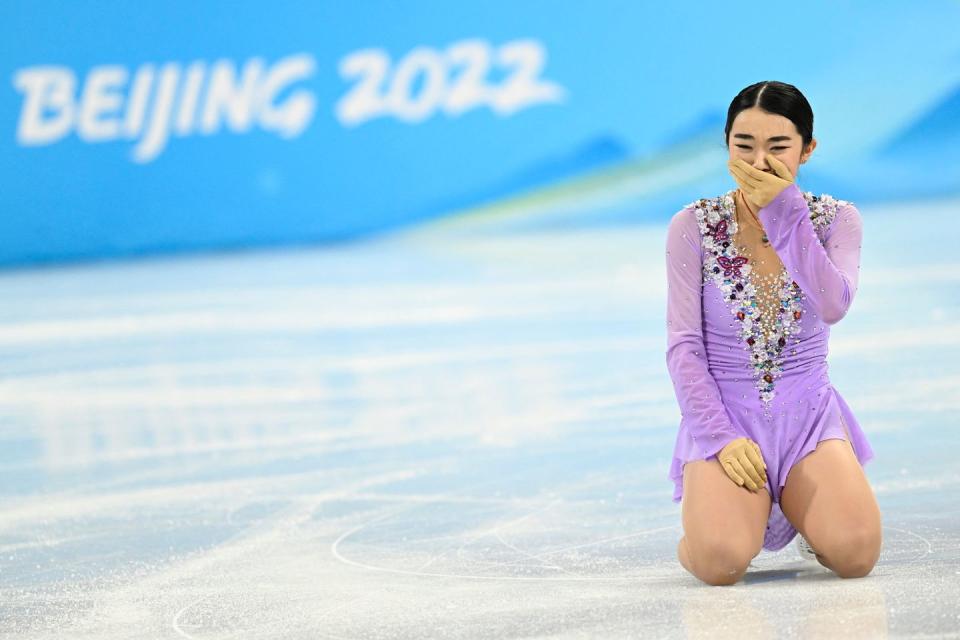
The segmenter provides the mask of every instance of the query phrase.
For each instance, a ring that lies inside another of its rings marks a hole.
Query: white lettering
[[[282,60],[272,67],[261,86],[258,104],[259,122],[264,129],[274,131],[284,138],[291,138],[300,134],[312,118],[316,107],[316,100],[312,94],[304,90],[297,91],[279,106],[272,104],[277,95],[288,86],[299,80],[309,78],[315,70],[315,62],[312,56],[304,54]]]
[[[101,65],[89,70],[80,95],[76,96],[77,78],[73,71],[63,66],[42,65],[17,70],[12,85],[24,96],[16,132],[17,143],[26,146],[53,144],[75,130],[81,140],[92,143],[123,139],[137,141],[130,156],[137,163],[149,162],[163,151],[171,136],[212,135],[224,127],[235,133],[246,133],[255,125],[285,138],[293,138],[305,130],[316,111],[316,97],[306,89],[291,92],[283,101],[278,100],[291,86],[312,76],[316,68],[315,60],[310,54],[298,54],[281,59],[271,67],[260,57],[248,59],[238,75],[234,61],[222,59],[210,65],[204,61],[194,61],[184,68],[181,63],[170,62],[158,67],[153,63],[144,63],[134,70],[120,65]]]
[[[26,94],[18,123],[16,137],[19,144],[33,146],[50,144],[68,134],[72,125],[74,108],[73,98],[76,82],[74,74],[67,67],[53,66],[38,66],[16,71],[13,83],[16,89]],[[45,110],[55,111],[52,117],[45,117]]]
[[[241,83],[237,83],[235,67],[232,61],[226,60],[217,61],[214,65],[208,87],[208,91],[200,125],[201,131],[208,135],[220,130],[221,116],[225,115],[231,128],[235,131],[248,131],[253,122],[253,112],[256,102],[257,81],[263,72],[263,61],[257,57],[249,60],[243,71]]]
[[[187,69],[185,84],[174,124],[174,130],[177,136],[182,137],[189,135],[193,129],[194,120],[206,71],[206,64],[201,61],[193,62]]]
[[[123,97],[120,92],[127,81],[127,72],[125,68],[115,65],[95,67],[87,76],[80,105],[77,127],[78,136],[85,141],[92,142],[114,139],[119,136],[121,123],[119,117],[119,111],[123,103]]]
[[[138,68],[135,74],[124,122],[124,136],[129,139],[138,138],[142,130],[151,87],[154,81],[155,71],[154,64],[145,64]]]
[[[394,65],[385,51],[378,49],[365,49],[352,52],[339,62],[339,72],[345,80],[357,80],[336,105],[335,113],[342,126],[354,127],[374,118],[391,116],[405,122],[417,123],[441,113],[456,118],[468,110],[485,106],[502,116],[509,116],[520,110],[538,104],[564,102],[567,96],[563,87],[542,77],[547,52],[539,41],[528,39],[511,41],[495,49],[489,42],[479,39],[467,39],[455,43],[442,52],[428,47],[415,47]],[[501,82],[490,82],[491,60],[507,72]],[[416,96],[414,88],[422,76],[422,87]]]
[[[161,69],[156,96],[153,102],[150,117],[150,123],[146,134],[135,147],[133,153],[134,160],[139,163],[144,163],[154,159],[165,146],[167,140],[172,109],[180,73],[179,65],[175,63],[168,63]]]

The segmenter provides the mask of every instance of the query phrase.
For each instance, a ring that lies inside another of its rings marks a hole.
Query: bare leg
[[[819,563],[845,578],[862,577],[870,572],[879,558],[882,540],[880,511],[874,494],[849,442],[841,439],[829,439],[820,442],[816,449],[795,464],[788,474],[781,496],[781,507],[786,517],[804,536],[817,553]]]
[[[762,489],[755,493],[734,483],[726,474],[716,459],[687,463],[684,468],[682,511],[684,534],[678,544],[678,559],[683,567],[707,584],[716,585],[734,584],[745,574],[750,561],[760,552],[771,507],[771,499],[767,490]]]

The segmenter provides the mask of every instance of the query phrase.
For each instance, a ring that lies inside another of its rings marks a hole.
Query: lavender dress
[[[873,458],[873,451],[848,405],[829,381],[827,360],[829,328],[847,313],[858,287],[862,218],[853,204],[827,195],[815,196],[792,183],[757,213],[771,245],[751,251],[746,222],[742,231],[737,228],[733,189],[720,197],[696,200],[672,216],[665,241],[668,287],[666,360],[682,415],[668,477],[674,482],[673,502],[681,501],[683,464],[713,458],[727,443],[741,436],[757,441],[767,466],[767,487],[773,502],[762,547],[773,552],[788,545],[797,532],[779,509],[780,496],[790,468],[827,438],[848,439],[861,465]],[[755,259],[766,249],[767,260]]]

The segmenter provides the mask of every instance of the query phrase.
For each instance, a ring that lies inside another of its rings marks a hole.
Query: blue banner
[[[960,3],[812,3],[783,7],[748,3],[650,3],[605,1],[590,2],[378,3],[7,2],[0,11],[0,55],[3,77],[0,208],[3,212],[0,266],[175,251],[349,240],[431,220],[546,185],[611,171],[649,172],[647,207],[633,208],[623,221],[665,218],[695,195],[710,195],[727,182],[723,128],[728,103],[741,88],[760,80],[780,80],[800,87],[813,106],[818,149],[802,173],[803,187],[860,202],[960,192]]]

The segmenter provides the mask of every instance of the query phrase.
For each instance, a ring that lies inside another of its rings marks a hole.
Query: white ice
[[[755,638],[960,637],[960,315],[960,260],[955,251],[957,201],[861,207],[865,228],[860,290],[847,317],[831,329],[830,378],[857,414],[877,455],[865,468],[882,509],[884,538],[881,559],[868,577],[848,580],[800,559],[792,544],[779,553],[760,553],[741,583],[711,588],[687,573],[675,557],[682,524],[667,475],[679,414],[664,362],[664,225],[498,232],[495,220],[326,248],[239,253],[8,271],[0,277],[0,635],[12,638]]]

